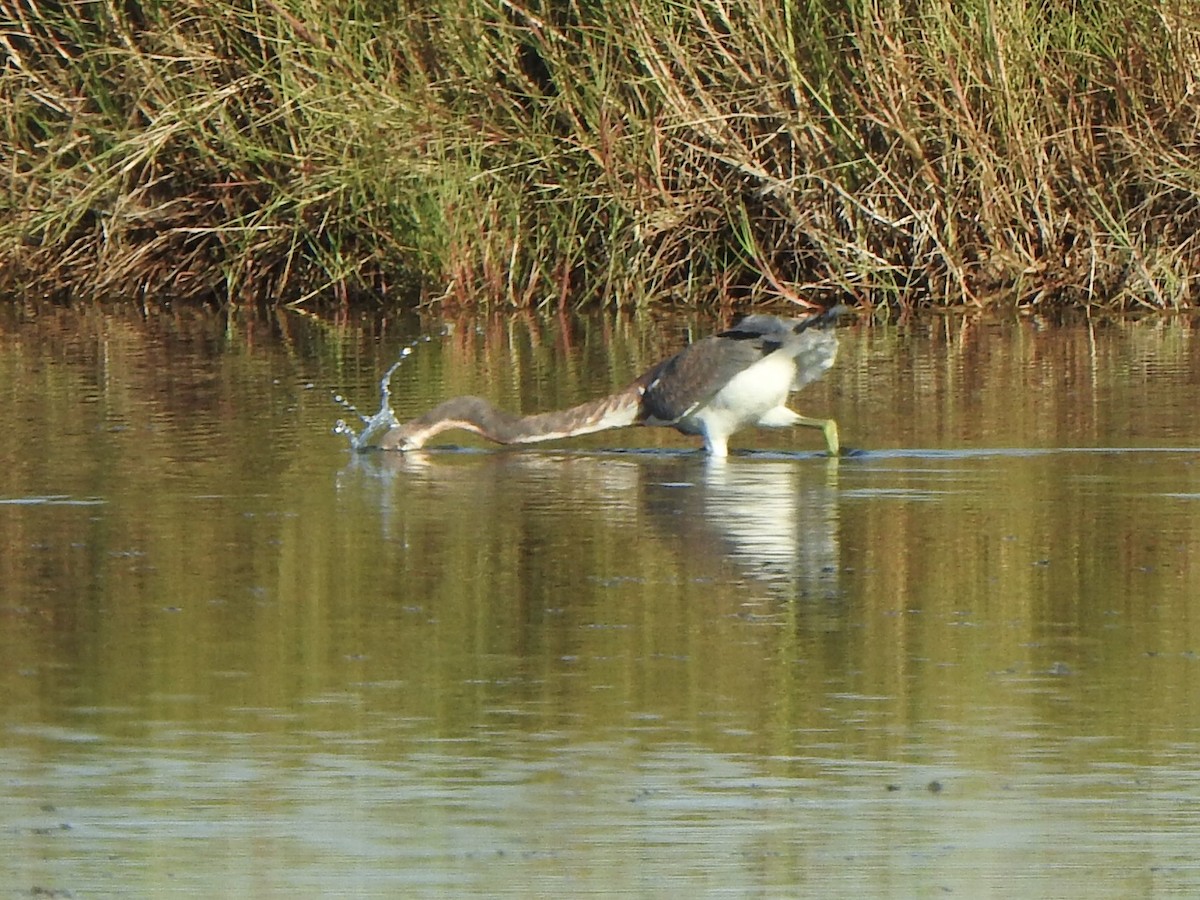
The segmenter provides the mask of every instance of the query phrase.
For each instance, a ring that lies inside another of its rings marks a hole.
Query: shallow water
[[[834,414],[858,457],[827,461],[817,432],[739,434],[740,452],[721,466],[694,454],[695,440],[656,430],[614,432],[513,453],[461,438],[462,450],[353,456],[332,429],[338,391],[374,412],[380,375],[419,334],[439,334],[439,323],[251,318],[11,308],[0,313],[0,392],[9,425],[0,435],[0,752],[6,787],[0,826],[0,883],[15,897],[37,890],[88,896],[584,894],[1057,897],[1197,894],[1200,885],[1200,440],[1194,415],[1200,352],[1189,320],[1062,326],[949,319],[843,329],[840,363],[794,405],[812,415]],[[401,419],[450,394],[474,392],[523,410],[571,403],[617,387],[707,322],[607,319],[572,321],[515,319],[466,324],[417,348],[392,379]]]

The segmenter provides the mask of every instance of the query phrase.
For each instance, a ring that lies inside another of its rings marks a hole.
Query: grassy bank
[[[5,59],[0,78],[0,155],[6,188],[0,200],[0,287],[41,294],[311,304],[373,297],[394,305],[423,300],[520,306],[596,302],[845,301],[906,307],[997,303],[1172,307],[1196,305],[1200,264],[1200,10],[1186,2],[955,0],[884,2],[802,0],[515,0],[254,0],[160,3],[0,1]]]

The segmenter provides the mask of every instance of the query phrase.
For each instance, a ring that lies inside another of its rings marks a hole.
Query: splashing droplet
[[[351,449],[361,451],[370,447],[373,440],[399,422],[390,406],[391,388],[390,382],[394,373],[411,354],[418,343],[432,340],[428,335],[415,340],[399,352],[399,359],[387,369],[380,381],[380,409],[371,416],[362,415],[343,395],[335,393],[331,399],[345,410],[358,416],[364,426],[360,434],[343,419],[338,419],[334,424],[333,433],[347,436]]]

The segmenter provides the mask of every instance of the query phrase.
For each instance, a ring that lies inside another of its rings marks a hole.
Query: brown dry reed
[[[0,0],[0,166],[0,287],[20,295],[306,305],[373,299],[391,307],[419,302],[528,308],[587,304],[845,302],[896,308],[1013,303],[1043,307],[1177,308],[1195,305],[1200,261],[1200,6],[1189,0],[541,0],[66,0]]]

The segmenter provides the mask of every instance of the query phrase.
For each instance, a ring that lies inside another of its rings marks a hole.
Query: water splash
[[[401,350],[399,359],[387,369],[380,381],[380,391],[381,403],[378,411],[369,416],[363,415],[347,398],[340,394],[333,394],[333,401],[358,418],[364,425],[360,433],[344,419],[337,419],[331,432],[347,437],[351,450],[362,451],[369,448],[375,439],[399,422],[390,404],[391,389],[390,382],[394,373],[411,354],[416,345],[422,342],[427,342],[432,339],[426,336],[418,339]]]

